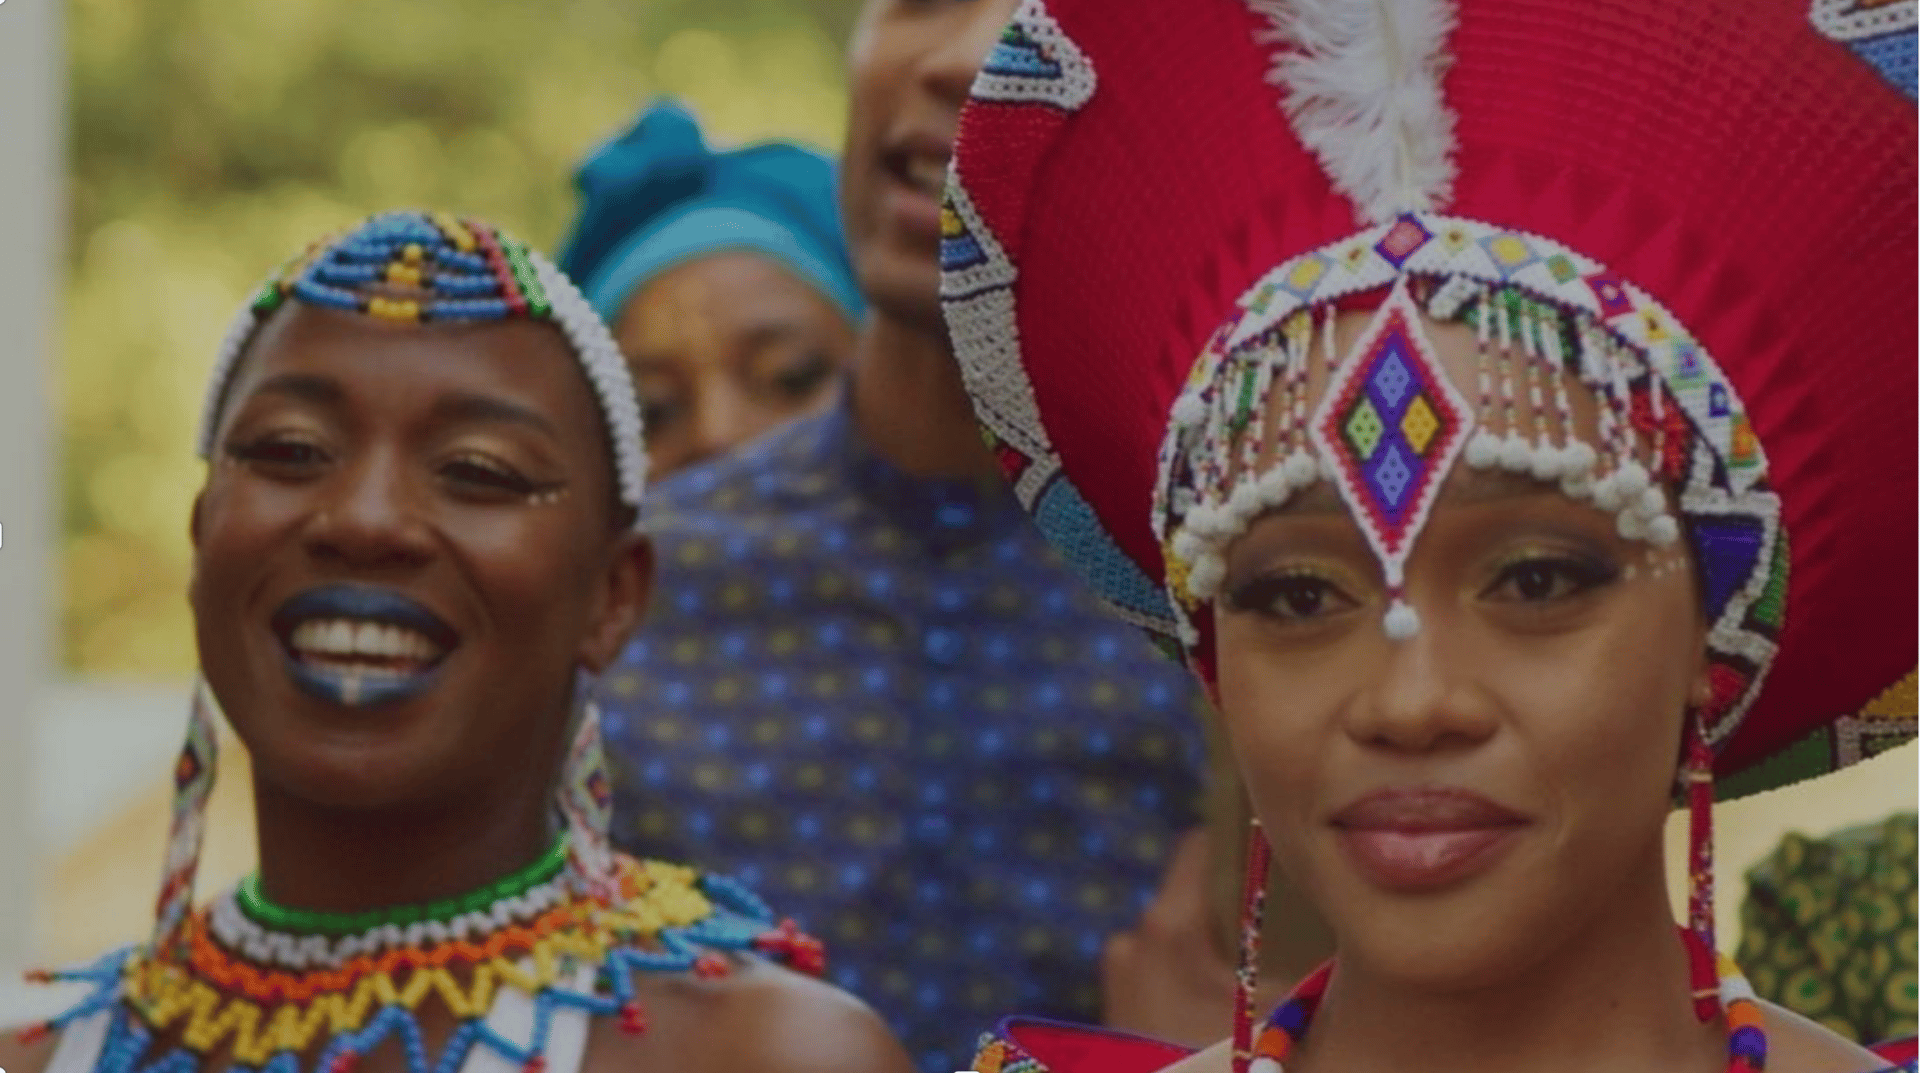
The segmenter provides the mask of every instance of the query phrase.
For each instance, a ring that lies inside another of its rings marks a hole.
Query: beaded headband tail
[[[438,212],[403,211],[375,215],[348,232],[321,240],[271,275],[231,323],[212,372],[199,435],[199,456],[211,458],[232,375],[244,350],[267,317],[288,300],[402,323],[481,322],[520,318],[551,321],[565,334],[601,409],[611,444],[620,501],[637,515],[646,473],[641,413],[628,368],[608,328],[569,279],[536,250],[485,224]]]
[[[156,901],[153,942],[157,948],[176,939],[179,927],[191,909],[205,826],[205,812],[216,774],[218,745],[211,694],[203,680],[197,680],[191,702],[186,737],[174,767],[174,786],[169,833],[160,888]]]
[[[592,699],[585,701],[581,718],[563,767],[557,798],[558,809],[568,834],[568,857],[571,870],[583,892],[598,899],[612,900],[618,889],[613,848],[610,841],[611,787],[602,737],[600,713]]]

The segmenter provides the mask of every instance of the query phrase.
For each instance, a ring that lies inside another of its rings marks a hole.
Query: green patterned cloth
[[[1916,814],[1910,812],[1818,839],[1790,833],[1771,855],[1747,873],[1748,893],[1742,908],[1742,936],[1737,960],[1759,994],[1865,1045],[1916,1034]]]

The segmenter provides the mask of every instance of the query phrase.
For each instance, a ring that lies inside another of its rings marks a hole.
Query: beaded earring
[[[1686,757],[1680,770],[1689,816],[1688,859],[1688,928],[1698,941],[1688,947],[1695,978],[1714,979],[1716,953],[1714,907],[1712,813],[1714,800],[1713,781],[1713,756],[1697,714],[1689,712]],[[1720,1005],[1716,989],[1696,986],[1694,996],[1696,1014],[1704,1021],[1714,1015]]]
[[[1270,873],[1271,849],[1258,818],[1250,820],[1246,870],[1241,919],[1240,944],[1236,974],[1233,1037],[1233,1060],[1235,1073],[1245,1073],[1253,1059],[1254,1035],[1257,1015],[1255,1005],[1258,985],[1261,939],[1265,913],[1266,878]]]
[[[170,941],[192,907],[195,881],[205,826],[205,813],[216,773],[218,749],[213,700],[204,680],[197,680],[190,708],[186,737],[174,768],[174,785],[168,841],[160,887],[155,906],[154,946],[160,948]]]
[[[611,903],[617,895],[618,888],[614,854],[610,841],[611,789],[602,737],[600,713],[596,704],[590,699],[585,701],[561,774],[555,801],[568,831],[568,857],[573,872],[590,896]]]

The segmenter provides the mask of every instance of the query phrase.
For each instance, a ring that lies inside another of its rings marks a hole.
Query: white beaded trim
[[[258,964],[268,964],[299,971],[323,968],[340,968],[356,957],[374,955],[390,949],[422,946],[485,936],[517,923],[529,922],[564,900],[569,891],[569,876],[564,870],[551,879],[515,897],[502,899],[485,909],[472,911],[445,922],[419,922],[402,927],[390,923],[353,936],[296,935],[272,930],[249,918],[239,906],[236,888],[229,888],[210,903],[208,917],[211,932],[222,946]]]
[[[1097,84],[1094,68],[1077,44],[1068,37],[1045,7],[1044,0],[1023,0],[1009,22],[1009,30],[1017,29],[1060,68],[1060,77],[1039,77],[994,71],[991,55],[973,84],[971,95],[974,99],[1007,103],[1036,103],[1071,111],[1085,104],[1094,94]]]
[[[1823,35],[1832,40],[1844,43],[1899,32],[1912,32],[1920,22],[1920,6],[1909,0],[1872,7],[1855,0],[1813,0],[1809,16],[1810,23]]]

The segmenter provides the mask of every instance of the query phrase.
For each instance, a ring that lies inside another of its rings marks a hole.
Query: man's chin
[[[922,256],[888,251],[867,259],[860,273],[861,290],[874,311],[914,331],[946,341],[946,327],[938,297],[939,274],[937,267]]]

